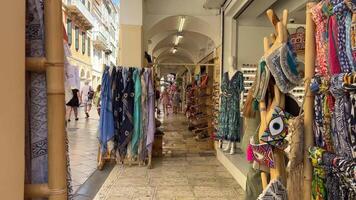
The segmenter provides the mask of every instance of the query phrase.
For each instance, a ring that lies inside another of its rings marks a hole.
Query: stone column
[[[126,66],[135,66],[142,67],[144,54],[143,49],[143,0],[121,0],[120,5],[120,24],[119,47],[120,47],[119,54],[119,65]]]

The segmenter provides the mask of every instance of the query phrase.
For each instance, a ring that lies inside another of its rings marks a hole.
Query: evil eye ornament
[[[285,139],[288,133],[287,121],[288,119],[288,114],[283,111],[280,107],[275,107],[274,112],[273,112],[271,121],[269,123],[267,128],[260,138],[261,141],[269,144],[273,146],[278,148],[283,149],[287,146],[287,142]]]

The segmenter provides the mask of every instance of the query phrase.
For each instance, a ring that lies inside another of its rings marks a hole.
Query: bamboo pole
[[[46,62],[47,62],[46,58],[42,57],[27,57],[26,60],[26,71],[37,72],[45,72],[46,70]]]
[[[25,186],[25,190],[24,192],[25,198],[38,198],[45,197],[45,198],[50,196],[50,191],[48,185],[49,184],[26,184]]]
[[[309,159],[308,149],[314,144],[313,131],[313,110],[314,98],[310,90],[308,90],[305,98],[304,111],[305,112],[304,117],[304,151],[304,186],[303,192],[304,196],[303,200],[310,200],[311,198],[312,171],[312,167],[311,163]],[[305,78],[310,79],[314,76],[315,64],[315,39],[314,35],[315,29],[315,25],[313,21],[310,9],[316,4],[311,2],[307,3],[306,16],[306,24],[305,47]]]
[[[47,85],[48,113],[47,120],[48,118],[48,186],[50,190],[54,192],[50,195],[49,200],[66,200],[67,198],[66,168],[65,141],[65,111],[64,102],[65,104],[64,95],[64,59],[63,38],[62,15],[62,0],[47,0],[44,2],[45,24],[45,46],[47,61],[47,67],[46,71]]]

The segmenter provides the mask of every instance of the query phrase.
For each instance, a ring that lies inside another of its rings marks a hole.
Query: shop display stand
[[[288,11],[286,10],[283,11],[283,15],[282,22],[279,22],[273,11],[274,10],[268,10],[267,13],[268,18],[275,27],[277,35],[274,41],[272,41],[272,45],[270,45],[270,41],[268,37],[264,37],[264,49],[265,55],[277,48],[281,43],[286,42],[287,38],[287,30],[286,28],[288,16]],[[259,130],[259,136],[260,138],[267,127],[267,123],[271,120],[272,116],[273,108],[277,106],[284,108],[285,104],[285,95],[280,91],[276,85],[273,86],[274,92],[274,98],[268,101],[273,103],[267,106],[265,101],[261,101],[259,106],[260,108],[261,124]],[[284,154],[280,150],[274,149],[273,154],[275,161],[275,168],[270,168],[270,176],[272,180],[279,178],[285,185],[286,181],[285,161]],[[267,174],[264,172],[262,172],[261,175],[263,190],[267,187],[268,183]]]
[[[66,135],[65,130],[65,112],[64,81],[64,59],[63,36],[62,13],[62,0],[48,0],[44,2],[45,46],[46,58],[26,58],[26,70],[33,72],[46,72],[47,88],[48,113],[47,117],[48,123],[48,183],[42,184],[29,184],[25,185],[25,198],[47,198],[50,200],[67,200],[67,181],[66,156],[65,139]]]
[[[314,107],[314,97],[311,91],[309,89],[305,95],[304,112],[304,158],[303,165],[304,169],[303,198],[305,200],[311,200],[312,176],[312,172],[313,168],[309,159],[309,154],[308,149],[314,145],[313,124],[314,116],[313,111],[314,113],[313,105]],[[305,45],[305,80],[311,80],[313,78],[315,70],[315,25],[312,18],[311,9],[317,3],[311,2],[307,3],[306,10],[306,22]],[[305,85],[309,83],[309,81],[306,81]]]
[[[131,157],[128,155],[122,160],[115,155],[111,155],[114,153],[108,149],[107,150],[104,156],[100,152],[101,147],[100,142],[98,146],[97,165],[97,169],[102,171],[107,162],[108,163],[120,164],[124,165],[126,164],[129,166],[135,165],[144,166],[146,165],[146,161],[141,161],[135,160]],[[151,68],[152,70],[152,77],[154,88],[156,88],[155,73],[155,71],[153,65],[146,64],[147,68]],[[147,168],[150,169],[152,168],[152,151],[147,155]],[[102,67],[105,68],[105,65]],[[156,134],[155,137],[156,139]]]

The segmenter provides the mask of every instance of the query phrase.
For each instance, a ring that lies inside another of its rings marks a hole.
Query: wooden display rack
[[[65,139],[66,135],[65,128],[65,112],[64,79],[64,57],[63,36],[62,13],[62,0],[46,0],[44,4],[45,47],[46,57],[38,58],[26,58],[26,70],[32,72],[46,72],[47,87],[48,115],[47,117],[48,121],[48,183],[44,184],[29,184],[25,185],[25,198],[47,198],[50,200],[67,200],[67,185],[66,152]]]

